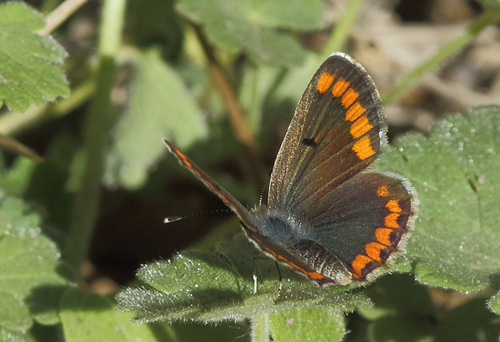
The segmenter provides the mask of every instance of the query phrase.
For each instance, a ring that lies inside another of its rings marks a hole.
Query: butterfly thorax
[[[267,209],[261,208],[255,212],[256,222],[256,227],[259,231],[260,234],[268,238],[277,244],[283,247],[294,245],[301,239],[301,222],[290,215],[275,213],[270,213]]]

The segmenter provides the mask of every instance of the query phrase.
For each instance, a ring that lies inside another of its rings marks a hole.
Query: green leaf
[[[359,308],[358,311],[363,317],[370,320],[374,320],[389,316],[420,317],[427,317],[435,314],[435,309],[427,288],[417,283],[409,275],[396,274],[392,275],[387,275],[378,279],[374,284],[367,288],[365,292],[374,303],[373,307],[365,308]]]
[[[26,330],[32,323],[32,313],[39,322],[46,324],[53,324],[58,321],[57,312],[57,297],[46,297],[47,291],[52,291],[66,285],[66,281],[58,272],[60,268],[59,254],[54,243],[42,235],[40,228],[40,219],[39,214],[33,212],[20,200],[9,198],[0,193],[0,307],[10,309],[0,314],[0,325],[11,330]]]
[[[394,275],[381,278],[365,290],[373,301],[375,310],[363,308],[359,311],[369,323],[365,329],[357,327],[358,340],[369,340],[368,336],[375,341],[492,341],[493,337],[497,338],[500,331],[500,325],[496,324],[497,317],[486,309],[484,298],[455,293],[448,291],[437,289],[430,290],[429,287],[417,283],[408,275]],[[457,298],[461,301],[449,301],[450,298]],[[438,307],[434,307],[434,302],[439,303]],[[432,291],[432,300],[429,292]],[[379,315],[373,315],[374,311]],[[462,303],[455,307],[458,303]]]
[[[22,196],[30,184],[32,176],[37,166],[36,162],[30,159],[23,157],[18,157],[9,169],[5,166],[0,155],[0,189],[2,189],[4,193],[10,196]]]
[[[483,298],[475,298],[451,310],[440,320],[439,325],[435,330],[435,341],[447,341],[466,342],[470,341],[487,342],[499,339],[500,328],[499,324],[494,321],[499,319],[497,316],[486,309]]]
[[[247,322],[237,323],[230,322],[230,323],[217,324],[216,326],[196,323],[173,323],[155,324],[154,327],[162,327],[170,333],[169,335],[170,339],[161,339],[167,341],[179,341],[214,342],[212,341],[223,342],[250,342],[250,336]]]
[[[109,342],[120,341],[141,341],[145,342],[152,341],[158,341],[151,330],[147,325],[138,325],[130,323],[131,315],[127,313],[118,313],[114,311],[113,301],[107,298],[99,296],[95,294],[86,293],[78,289],[69,289],[63,296],[61,300],[61,310],[60,315],[64,333],[64,340],[68,342],[99,341],[105,341]]]
[[[61,68],[64,58],[68,55],[65,51],[53,38],[33,33],[35,31],[44,27],[45,23],[42,15],[21,2],[8,2],[0,6],[0,104],[5,103],[11,110],[22,111],[26,110],[30,104],[41,104],[46,101],[50,101],[59,96],[69,96],[69,90],[66,78]]]
[[[28,308],[24,304],[22,298],[14,294],[12,294],[6,291],[0,291],[0,326],[8,329],[15,330],[27,330],[31,326],[32,322],[29,312]]]
[[[419,218],[406,249],[419,280],[433,286],[447,287],[467,291],[499,286],[500,252],[500,236],[498,232],[500,225],[500,208],[498,204],[500,189],[500,106],[485,106],[471,109],[463,115],[452,115],[434,125],[427,138],[423,135],[417,134],[404,137],[392,148],[380,158],[379,166],[405,176],[411,181],[417,192],[420,200]]]
[[[420,216],[404,254],[397,258],[393,270],[414,270],[419,280],[435,286],[450,287],[462,290],[477,290],[488,287],[497,287],[500,255],[498,230],[500,217],[497,204],[500,191],[498,156],[500,141],[500,108],[495,106],[473,108],[463,115],[453,115],[435,124],[428,137],[415,134],[401,139],[396,147],[390,147],[377,164],[379,168],[395,171],[409,178],[416,189],[420,200]],[[370,303],[362,293],[351,291],[353,287],[329,287],[322,290],[312,282],[281,265],[279,267],[283,281],[283,289],[279,290],[278,274],[275,262],[261,255],[241,234],[230,242],[222,242],[217,249],[217,253],[187,251],[166,262],[159,262],[142,267],[138,276],[146,285],[125,290],[118,297],[118,309],[135,312],[137,320],[143,322],[161,320],[189,320],[203,322],[214,322],[269,317],[270,322],[277,317],[277,328],[283,323],[283,318],[297,310],[297,315],[307,315],[309,308],[332,309],[339,313],[348,312],[359,303],[362,314],[377,323],[370,327],[386,340],[404,336],[405,328],[417,341],[425,341],[436,334],[426,320],[405,320],[398,316],[415,317],[435,316],[434,308],[426,290],[406,277],[386,277],[377,282],[384,286],[385,280],[393,285],[384,290],[387,296],[372,294],[377,310],[368,309]],[[389,335],[385,330],[394,326],[401,327]],[[472,331],[482,334],[482,328],[471,327]],[[343,326],[337,321],[324,324],[335,324],[339,330]],[[253,275],[257,275],[257,283],[252,282]],[[489,306],[497,306],[493,300]],[[301,318],[300,324],[308,324]],[[395,283],[399,290],[392,289]]]
[[[34,342],[36,341],[33,337],[30,332],[20,331],[13,331],[5,329],[4,329],[0,327],[0,341],[11,342]]]
[[[207,133],[207,128],[194,99],[189,94],[183,82],[163,60],[156,49],[139,54],[136,61],[136,75],[132,85],[132,95],[127,111],[120,120],[116,128],[114,145],[108,159],[106,175],[107,184],[120,184],[129,188],[138,188],[147,180],[148,170],[166,150],[161,138],[167,138],[173,140],[182,148],[186,148],[195,142],[205,137]]]
[[[45,223],[59,227],[66,227],[70,221],[70,217],[73,209],[73,193],[79,191],[70,187],[71,180],[76,178],[80,181],[83,168],[81,165],[77,165],[78,158],[83,154],[76,148],[77,144],[76,137],[67,132],[60,133],[52,139],[44,154],[44,163],[39,163],[30,178],[30,186],[25,194],[26,198],[42,205],[45,210],[50,214]],[[61,189],[56,196],[54,196],[54,189]]]
[[[391,316],[389,317],[385,317],[378,320],[369,326],[369,336],[371,336],[374,341],[403,341],[426,342],[440,341],[433,338],[430,332],[432,327],[431,322],[429,322],[424,319],[419,319],[414,316],[412,320],[407,317],[401,316]],[[444,341],[453,341],[451,340],[441,340]]]
[[[339,312],[350,312],[357,306],[366,306],[370,304],[366,297],[359,293],[346,292],[347,287],[331,287],[323,290],[314,283],[286,267],[279,266],[282,279],[282,290],[279,290],[279,274],[276,262],[264,256],[240,233],[231,241],[221,242],[218,247],[218,253],[198,252],[188,252],[178,255],[171,261],[149,264],[140,269],[138,277],[148,285],[127,289],[118,295],[118,309],[135,312],[137,320],[143,322],[162,320],[172,321],[181,320],[189,320],[201,322],[218,322],[228,320],[234,321],[252,317],[256,315],[278,313],[285,310],[324,306],[328,305]],[[258,280],[254,283],[253,279],[254,273]]]
[[[152,0],[131,0],[127,2],[127,11],[125,21],[126,38],[127,42],[131,40],[141,46],[151,45],[153,43],[161,47],[163,56],[176,56],[180,54],[182,50],[181,46],[182,42],[183,34],[182,28],[179,22],[179,18],[174,8],[175,0],[166,0],[162,1]]]
[[[249,0],[248,3],[248,11],[245,12],[245,16],[252,22],[257,23],[263,26],[305,31],[308,30],[317,30],[321,21],[325,7],[324,2],[320,0],[310,0],[306,2],[299,0],[277,0],[273,1],[261,0]],[[239,2],[244,4],[244,1]]]
[[[331,306],[315,306],[302,309],[287,309],[275,314],[271,315],[269,319],[270,330],[273,337],[273,341],[279,342],[320,341],[341,341],[345,334],[344,317],[343,313]]]
[[[480,0],[479,2],[487,9],[494,12],[500,13],[500,0]]]
[[[489,301],[488,302],[488,307],[490,310],[498,315],[500,315],[500,292],[495,295],[496,296],[491,297]]]
[[[375,341],[405,341],[407,340],[425,342],[423,341],[435,341],[430,337],[433,333],[436,312],[427,287],[417,283],[409,275],[396,275],[380,277],[376,282],[366,289],[366,293],[372,300],[375,305],[371,308],[359,308],[358,312],[366,319],[371,321],[365,334],[372,336]],[[356,333],[360,334],[360,328]]]
[[[296,41],[288,35],[278,32],[275,28],[280,28],[300,30],[308,30],[317,29],[322,16],[324,5],[322,1],[316,0],[306,2],[297,0],[291,1],[280,0],[276,1],[254,0],[235,1],[229,2],[222,0],[211,1],[195,0],[180,0],[177,9],[191,20],[203,26],[205,32],[210,40],[222,48],[237,52],[244,49],[252,56],[262,61],[280,65],[296,65],[304,59],[304,51]]]

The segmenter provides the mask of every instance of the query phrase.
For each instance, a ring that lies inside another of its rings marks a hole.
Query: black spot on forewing
[[[302,144],[303,144],[310,147],[315,147],[317,146],[317,142],[313,139],[315,138],[305,138],[302,140]]]

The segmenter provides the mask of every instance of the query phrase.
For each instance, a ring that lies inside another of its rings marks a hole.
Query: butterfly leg
[[[262,258],[262,256],[253,256],[252,259],[252,267],[253,271],[252,276],[254,284],[253,294],[256,294],[257,292],[258,284],[259,280],[258,273],[262,273],[261,270],[260,266],[256,261],[255,263],[255,259],[260,258]],[[263,283],[261,280],[261,287],[263,287]]]
[[[283,286],[282,279],[282,277],[278,262],[276,260],[275,263],[278,275],[279,282],[278,293],[278,298],[281,294],[282,286]]]

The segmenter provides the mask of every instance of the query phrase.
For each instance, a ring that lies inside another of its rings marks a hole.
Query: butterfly
[[[396,174],[365,170],[377,158],[386,142],[387,128],[380,98],[373,81],[361,65],[344,53],[333,53],[321,65],[308,85],[298,105],[277,156],[270,178],[267,204],[249,210],[230,193],[219,185],[168,140],[163,139],[170,152],[189,170],[227,205],[237,216],[247,237],[266,254],[306,276],[321,286],[328,284],[345,285],[355,281],[365,281],[395,253],[405,239],[415,218],[416,202],[415,192],[408,180]]]

